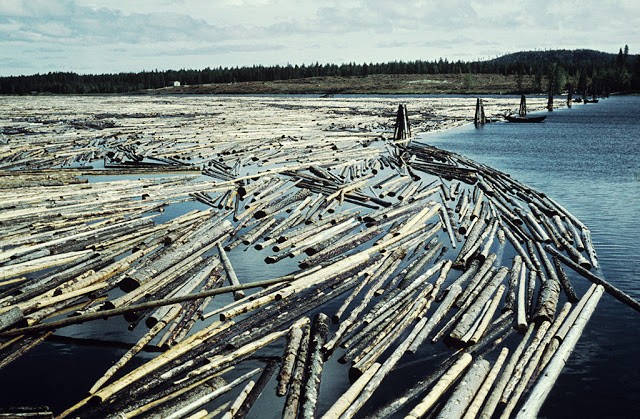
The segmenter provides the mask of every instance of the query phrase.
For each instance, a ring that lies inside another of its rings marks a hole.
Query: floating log
[[[489,372],[490,368],[489,362],[483,359],[476,359],[453,392],[449,399],[442,408],[437,419],[461,418],[467,408],[471,403],[476,393],[482,384]]]
[[[295,327],[292,327],[288,333],[287,337],[287,341],[284,352],[280,370],[278,376],[278,384],[276,392],[276,395],[283,396],[287,393],[287,389],[296,363],[296,356],[299,350],[302,339],[305,333],[303,329],[308,325],[308,320],[306,324],[300,324]]]
[[[14,306],[3,312],[0,312],[0,331],[8,328],[16,324],[21,321],[25,317],[22,311],[18,306]]]
[[[561,372],[583,331],[604,291],[604,287],[599,285],[594,292],[585,306],[556,353],[544,370],[543,374],[538,380],[532,389],[523,405],[516,416],[517,419],[536,418],[539,411]]]
[[[437,309],[420,330],[407,350],[410,353],[416,353],[419,347],[429,335],[433,329],[445,316],[462,290],[461,286],[458,284],[452,284],[445,298]]]
[[[602,285],[607,293],[615,298],[619,301],[627,305],[640,313],[640,303],[602,278],[592,273],[583,267],[574,262],[558,251],[551,246],[547,246],[546,250],[575,271],[593,283],[598,285]]]
[[[549,321],[543,321],[538,328],[534,336],[531,340],[521,356],[518,360],[502,393],[501,402],[505,404],[510,400],[511,395],[522,376],[525,368],[534,353],[544,338],[551,324]],[[504,412],[503,416],[507,418],[510,412]]]
[[[217,247],[223,267],[228,278],[231,286],[239,286],[240,283],[236,275],[232,265],[225,251],[222,246],[218,242]],[[234,300],[239,300],[245,297],[245,293],[241,290],[233,292]]]
[[[174,412],[165,418],[168,419],[177,419],[182,417],[216,398],[221,395],[229,391],[240,384],[256,374],[261,370],[255,369],[239,377],[225,385],[179,409]]]
[[[500,354],[488,373],[484,381],[478,390],[463,416],[462,419],[473,419],[477,417],[484,402],[501,370],[509,352],[508,348],[504,347],[501,351]]]
[[[478,294],[474,301],[466,310],[450,334],[450,338],[461,343],[467,343],[470,336],[467,335],[471,330],[476,321],[479,317],[483,308],[487,303],[495,291],[506,276],[508,272],[508,268],[502,266],[498,271]]]
[[[564,292],[567,297],[568,301],[575,304],[579,299],[576,294],[574,289],[566,273],[560,264],[560,261],[558,257],[554,255],[553,260],[554,265],[559,281],[562,286]]]
[[[534,326],[532,323],[520,342],[512,354],[495,384],[493,390],[487,399],[483,408],[480,413],[480,417],[485,418],[491,418],[495,410],[499,403],[504,390],[507,385],[519,358],[523,352],[534,330]]]
[[[250,393],[253,389],[255,385],[255,381],[251,380],[247,384],[241,391],[239,396],[235,400],[229,407],[226,413],[222,417],[222,419],[232,419],[236,416],[237,412],[244,403]]]
[[[590,258],[591,264],[593,268],[598,268],[599,265],[596,252],[592,242],[591,237],[590,231],[586,228],[582,226],[581,232],[581,236],[583,240],[584,245]]]
[[[154,301],[86,314],[41,324],[16,329],[12,329],[0,332],[0,338],[16,336],[44,331],[53,330],[69,325],[82,323],[93,320],[102,319],[114,316],[159,307],[212,296],[229,292],[233,292],[239,289],[246,289],[262,287],[290,281],[294,278],[286,277],[269,280],[259,281],[234,286],[222,287],[202,292],[169,298],[159,301]]]
[[[169,311],[159,319],[153,327],[128,351],[113,365],[103,375],[91,388],[88,393],[92,394],[94,393],[99,389],[119,370],[132,358],[139,352],[170,322],[177,316],[180,309],[180,305],[171,305]]]
[[[411,335],[397,346],[393,352],[376,372],[365,386],[359,396],[348,409],[344,412],[343,416],[346,418],[352,418],[364,404],[370,398],[381,382],[397,364],[404,353],[415,337]]]
[[[503,416],[508,417],[513,410],[520,399],[536,370],[543,354],[549,343],[553,338],[557,330],[568,315],[571,305],[570,303],[566,303],[556,319],[547,331],[543,339],[537,347],[529,360],[523,370],[522,375],[511,395],[503,411]]]
[[[481,317],[479,317],[473,327],[469,330],[468,334],[474,332],[468,339],[467,336],[463,337],[471,344],[474,344],[480,341],[481,338],[487,330],[500,302],[505,289],[504,285],[500,285],[492,299],[487,302],[488,307]]]
[[[290,382],[289,388],[282,413],[283,419],[294,419],[297,417],[300,403],[300,400],[303,383],[304,372],[308,355],[310,340],[310,328],[303,328],[307,332],[303,334],[299,348],[295,366]]]
[[[419,419],[432,409],[435,404],[450,387],[455,383],[472,361],[472,356],[467,353],[463,353],[458,359],[444,374],[436,384],[422,400],[419,404],[414,407],[405,417],[405,419]]]
[[[326,342],[329,328],[329,318],[323,313],[318,313],[314,319],[311,330],[311,335],[308,354],[308,360],[305,369],[305,382],[303,387],[301,408],[299,413],[303,417],[316,417],[317,406],[320,389],[321,376],[324,362],[322,348]]]
[[[251,390],[241,405],[237,410],[233,418],[244,418],[248,413],[255,402],[265,389],[274,373],[277,366],[277,362],[271,360],[263,370],[255,385]]]
[[[375,363],[365,371],[363,373],[340,397],[320,419],[337,419],[353,404],[366,385],[380,368],[381,364]]]

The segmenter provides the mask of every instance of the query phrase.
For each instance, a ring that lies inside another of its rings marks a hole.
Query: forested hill
[[[618,54],[613,54],[590,50],[557,50],[520,52],[484,61],[465,62],[442,59],[431,61],[397,61],[382,63],[315,64],[238,67],[226,67],[139,72],[135,73],[91,74],[82,75],[70,72],[51,72],[42,74],[0,77],[0,94],[22,94],[39,93],[72,94],[127,93],[172,86],[174,81],[191,86],[210,84],[296,80],[314,77],[364,77],[376,74],[438,74],[442,75],[493,74],[515,77],[514,91],[519,90],[522,84],[520,79],[526,77],[535,80],[528,89],[535,92],[547,91],[550,79],[556,92],[564,90],[570,84],[580,92],[612,92],[632,89],[640,90],[640,56],[630,54],[626,45]]]
[[[514,66],[526,66],[535,63],[539,63],[552,62],[561,63],[568,72],[574,72],[578,69],[592,67],[600,68],[609,66],[617,61],[617,55],[610,53],[586,49],[580,49],[576,50],[550,50],[526,51],[508,54],[502,56],[489,61],[492,65],[513,67]],[[630,62],[637,58],[636,56],[626,57]],[[625,52],[621,49],[623,57]]]

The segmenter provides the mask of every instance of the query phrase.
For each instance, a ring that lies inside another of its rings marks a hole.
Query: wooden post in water
[[[572,100],[573,89],[573,85],[569,83],[568,85],[567,102],[567,107],[570,108],[571,108],[573,99]]]
[[[477,98],[476,108],[475,112],[474,121],[475,126],[477,127],[486,123],[486,118],[482,100],[481,98]]]
[[[552,75],[549,80],[548,100],[547,107],[547,108],[549,112],[553,111],[553,103],[554,83],[554,78]]]
[[[526,98],[524,94],[520,96],[522,97],[521,98],[518,115],[521,117],[526,117],[527,112],[526,103]]]
[[[406,105],[400,104],[398,108],[396,119],[394,134],[394,140],[405,140],[411,136],[410,127],[407,112]]]

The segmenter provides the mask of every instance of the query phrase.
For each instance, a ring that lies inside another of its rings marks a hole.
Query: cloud
[[[324,62],[379,62],[384,61],[446,58],[471,60],[525,49],[562,48],[591,48],[614,52],[636,38],[635,30],[640,24],[640,4],[635,0],[616,0],[608,3],[595,0],[497,0],[489,2],[482,0],[418,0],[410,2],[390,2],[386,0],[225,0],[206,2],[198,0],[2,0],[0,7],[0,75],[63,70],[92,72],[115,71],[138,71],[144,68],[199,68],[203,66],[224,66]],[[21,57],[17,60],[1,59],[10,56]],[[630,45],[632,52],[640,46]]]

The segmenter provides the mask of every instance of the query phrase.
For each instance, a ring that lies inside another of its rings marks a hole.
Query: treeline
[[[547,91],[548,87],[544,80],[552,82],[555,91],[565,90],[569,83],[579,92],[586,90],[601,92],[640,89],[640,56],[629,56],[628,47],[621,48],[618,55],[589,50],[530,51],[506,55],[492,60],[468,62],[440,59],[436,61],[397,61],[382,63],[314,64],[304,65],[233,67],[206,68],[199,70],[188,70],[144,71],[136,73],[99,74],[82,75],[71,72],[51,72],[44,74],[0,77],[0,94],[24,94],[35,93],[74,94],[128,93],[149,89],[156,89],[173,85],[174,80],[184,85],[196,85],[216,83],[259,82],[299,79],[313,77],[363,77],[374,74],[490,74],[515,75],[517,80],[533,75],[534,85],[527,88],[534,91]]]

